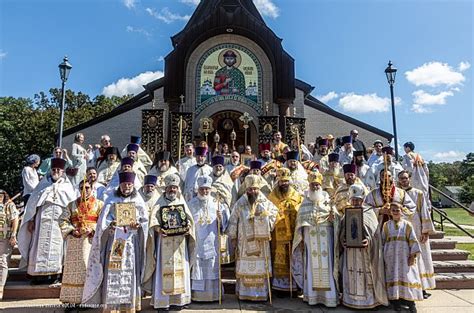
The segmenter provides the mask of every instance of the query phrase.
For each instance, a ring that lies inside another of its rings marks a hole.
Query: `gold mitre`
[[[276,172],[276,176],[278,181],[290,181],[291,179],[291,173],[289,169],[287,168],[278,168]]]
[[[251,188],[255,187],[257,188],[261,188],[261,177],[258,175],[252,174],[250,174],[245,177],[245,187],[247,188]]]
[[[322,185],[323,177],[321,173],[317,172],[311,172],[308,176],[308,182],[311,183],[320,183],[318,184]]]

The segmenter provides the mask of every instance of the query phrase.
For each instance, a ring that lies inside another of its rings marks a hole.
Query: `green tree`
[[[460,179],[462,180],[462,184],[463,190],[460,195],[460,201],[468,205],[474,200],[474,153],[470,152],[472,153],[467,154],[465,159],[462,161],[460,169]]]
[[[24,160],[29,154],[36,153],[43,159],[49,157],[55,144],[54,140],[58,129],[59,113],[59,106],[61,99],[61,90],[53,87],[48,93],[42,92],[35,95],[33,99],[25,98],[0,97],[0,147],[2,151],[2,162],[0,162],[0,177],[1,187],[11,194],[15,194],[22,190],[21,173],[22,169],[25,164]],[[76,93],[67,89],[65,100],[65,111],[64,130],[77,125],[108,112],[131,98],[131,95],[120,97],[107,97],[100,95],[92,99],[87,95],[81,92]]]

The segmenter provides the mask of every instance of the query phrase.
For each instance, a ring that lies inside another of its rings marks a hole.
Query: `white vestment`
[[[223,203],[218,203],[214,197],[209,196],[208,200],[202,200],[197,197],[193,198],[189,203],[189,208],[192,214],[195,224],[196,246],[194,250],[194,262],[191,266],[191,279],[192,301],[215,301],[219,300],[219,257],[221,254],[221,247],[225,246],[225,242],[221,242],[223,230],[227,227],[227,223],[230,215],[229,208]],[[222,213],[223,221],[219,223],[220,229],[218,231],[217,209]]]
[[[128,197],[123,197],[118,189],[108,196],[98,221],[89,258],[82,300],[82,304],[94,306],[103,305],[105,309],[114,310],[124,309],[133,310],[141,310],[141,285],[143,277],[145,260],[146,235],[148,231],[148,213],[143,200],[136,190]],[[116,206],[121,203],[134,203],[135,209],[136,221],[141,226],[137,229],[133,229],[128,226],[114,226],[117,216]]]
[[[321,303],[328,307],[336,307],[339,302],[338,295],[337,286],[339,266],[338,225],[338,215],[334,213],[335,218],[334,223],[328,220],[331,211],[329,195],[324,191],[322,191],[323,195],[320,201],[312,201],[306,196],[298,211],[292,253],[292,266],[293,276],[299,287],[303,289],[303,300],[312,306]],[[296,266],[299,262],[303,262],[303,266]]]
[[[34,190],[30,198],[27,203],[19,230],[18,237],[18,245],[22,258],[21,266],[28,265],[27,274],[34,276],[45,276],[54,274],[58,274],[62,272],[63,258],[64,251],[62,234],[59,225],[59,217],[70,202],[76,199],[76,192],[73,186],[69,180],[65,175],[61,177],[54,183],[48,173],[40,182]],[[35,227],[33,233],[29,232],[27,228],[29,221],[34,221]]]
[[[197,181],[198,176],[210,176],[212,172],[212,167],[206,164],[200,166],[196,164],[190,167],[187,172],[185,181],[184,182],[184,186],[183,195],[186,201],[190,201],[194,197],[197,195],[197,188],[198,190]]]

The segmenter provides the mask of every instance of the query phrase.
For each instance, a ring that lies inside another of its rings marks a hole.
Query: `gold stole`
[[[161,247],[162,280],[162,294],[168,296],[181,294],[185,292],[184,264],[185,260],[186,241],[185,236],[179,235],[181,236],[173,236],[161,237],[162,242]]]
[[[327,232],[325,228],[321,229],[316,223],[316,226],[311,227],[309,239],[309,244],[311,253],[310,260],[310,265],[313,273],[312,278],[312,290],[330,291],[330,277],[329,260],[330,262],[329,253],[328,236]]]

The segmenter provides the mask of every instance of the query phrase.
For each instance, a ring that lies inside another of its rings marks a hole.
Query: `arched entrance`
[[[233,149],[233,145],[231,133],[235,130],[236,136],[234,143],[235,149],[240,152],[243,150],[245,143],[245,132],[244,123],[239,119],[243,115],[241,112],[233,111],[221,111],[212,115],[211,118],[213,121],[213,127],[218,133],[220,137],[220,144],[227,143],[231,151]],[[252,149],[255,153],[257,144],[257,130],[254,123],[255,121],[251,121],[247,130],[247,145],[252,146]],[[211,139],[215,132],[210,134],[209,143],[213,142]],[[213,143],[213,148],[215,148],[215,144]]]

